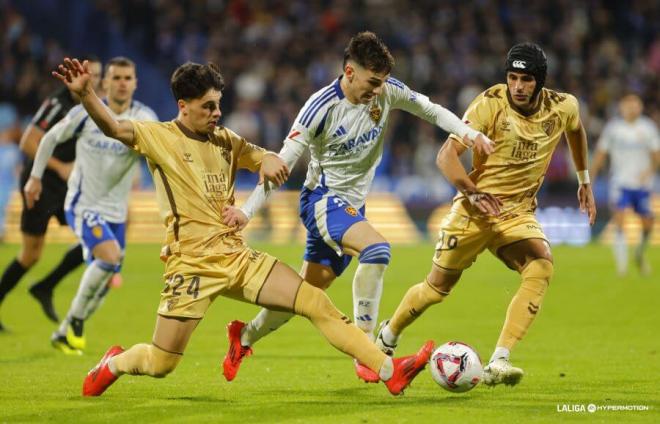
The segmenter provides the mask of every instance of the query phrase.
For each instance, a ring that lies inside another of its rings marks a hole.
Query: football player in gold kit
[[[535,216],[536,197],[553,152],[563,133],[568,140],[579,181],[578,197],[580,209],[588,214],[591,225],[595,221],[596,210],[587,170],[587,138],[579,117],[578,102],[574,96],[544,88],[547,66],[545,54],[539,46],[528,42],[511,47],[506,59],[506,84],[497,84],[477,96],[467,109],[464,118],[472,128],[483,133],[494,142],[494,152],[487,156],[474,151],[472,171],[468,174],[459,161],[459,156],[471,147],[468,141],[451,135],[438,154],[437,165],[450,182],[458,189],[452,208],[442,222],[432,268],[425,280],[409,289],[390,320],[381,324],[376,344],[385,352],[391,355],[403,330],[432,305],[442,301],[458,281],[462,272],[472,264],[480,253],[487,248],[510,268],[521,274],[522,284],[510,303],[502,331],[491,359],[484,371],[484,382],[489,385],[503,384],[516,385],[524,373],[509,362],[510,349],[524,336],[538,312],[553,272],[553,261],[549,244]]]
[[[309,319],[334,347],[352,356],[377,372],[391,393],[398,395],[424,367],[433,348],[433,341],[426,342],[417,354],[393,360],[371,343],[368,337],[331,303],[324,291],[307,283],[292,269],[271,256],[248,247],[237,228],[223,224],[222,211],[224,205],[234,205],[234,184],[238,168],[248,169],[279,185],[283,184],[289,172],[281,158],[250,143],[230,130],[216,124],[220,116],[220,101],[224,85],[222,77],[215,66],[187,63],[176,69],[170,82],[179,112],[177,118],[169,123],[132,120],[116,120],[93,91],[87,62],[66,59],[54,75],[81,98],[81,103],[104,134],[118,140],[146,157],[155,182],[158,205],[167,231],[161,257],[165,263],[165,287],[162,292],[153,338],[150,344],[138,344],[125,351],[119,346],[111,347],[95,368],[88,373],[83,385],[83,396],[99,396],[122,374],[164,377],[175,369],[194,330],[212,302],[220,295],[270,308],[294,312]]]

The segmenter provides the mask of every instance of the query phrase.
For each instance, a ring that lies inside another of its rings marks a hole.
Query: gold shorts
[[[471,266],[482,251],[487,248],[498,257],[497,252],[501,247],[526,239],[542,239],[548,241],[534,214],[529,213],[520,215],[497,223],[492,223],[477,219],[451,211],[444,218],[441,224],[438,241],[436,245],[436,251],[433,261],[439,267],[451,270],[463,270]]]
[[[241,251],[229,254],[198,257],[181,254],[173,254],[167,258],[166,269],[164,276],[166,286],[161,293],[161,298],[157,314],[170,317],[202,318],[212,302],[220,295],[255,304],[261,289],[277,259],[265,253],[247,247]]]

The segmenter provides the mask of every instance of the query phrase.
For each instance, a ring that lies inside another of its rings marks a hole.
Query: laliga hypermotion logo
[[[520,69],[524,69],[526,68],[526,64],[525,61],[519,60],[513,61],[512,66],[512,67]]]

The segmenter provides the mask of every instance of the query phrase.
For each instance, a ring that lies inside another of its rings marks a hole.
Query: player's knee
[[[35,265],[39,261],[41,254],[40,252],[30,252],[23,250],[18,254],[18,261],[24,268],[28,269]]]
[[[529,262],[522,271],[521,273],[523,280],[523,284],[536,291],[542,296],[545,292],[553,275],[554,269],[553,263],[549,260],[544,258],[536,259]]]
[[[381,264],[388,265],[390,261],[391,255],[391,249],[390,244],[386,242],[380,243],[375,243],[368,246],[361,251],[359,257],[359,262],[362,264]]]
[[[449,293],[459,280],[462,273],[461,270],[444,269],[437,266],[434,266],[426,278],[426,282],[434,289],[439,292],[449,294]]]
[[[337,310],[323,290],[313,286],[307,282],[303,280],[297,294],[294,307],[294,313],[305,317],[313,321],[318,319],[331,317],[341,317],[341,313]]]
[[[119,266],[119,261],[115,262],[106,261],[101,259],[94,259],[93,264],[97,267],[104,271],[109,272],[116,272]]]
[[[150,375],[156,378],[163,378],[173,371],[181,360],[183,355],[164,351],[152,345],[150,351],[149,359],[150,359]]]

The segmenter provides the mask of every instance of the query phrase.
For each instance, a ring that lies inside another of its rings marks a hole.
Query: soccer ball
[[[466,344],[452,341],[444,344],[434,350],[429,360],[430,364],[431,373],[436,383],[445,389],[452,392],[466,392],[478,385],[482,378],[483,369],[479,356],[473,348]]]

